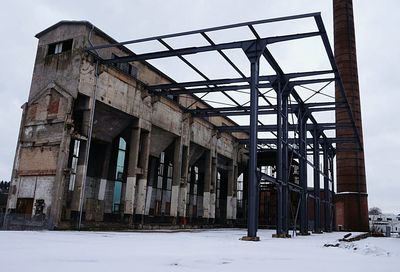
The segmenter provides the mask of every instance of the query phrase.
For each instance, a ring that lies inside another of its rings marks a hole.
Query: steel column
[[[313,158],[314,170],[313,174],[314,184],[314,231],[315,233],[319,233],[321,232],[320,225],[320,171],[319,167],[320,163],[319,144],[319,139],[320,135],[319,131],[315,130],[314,129],[313,136]]]
[[[324,201],[325,199],[324,206],[324,231],[329,232],[333,231],[332,230],[331,225],[331,213],[332,201],[329,188],[329,164],[328,166],[329,160],[329,153],[328,146],[325,142],[323,145],[323,161],[324,183]]]
[[[257,139],[258,117],[258,94],[259,72],[259,62],[260,56],[265,47],[265,43],[256,41],[246,45],[242,48],[250,61],[251,67],[250,94],[250,132],[249,163],[248,199],[248,215],[247,222],[248,228],[247,239],[254,240],[258,240],[257,234],[258,224],[259,188],[259,182],[257,172]]]
[[[277,212],[276,233],[278,237],[288,234],[288,189],[287,185],[288,179],[288,148],[287,144],[288,136],[288,96],[286,91],[281,82],[278,82],[277,93],[277,154],[276,152],[277,160],[276,171],[278,183],[277,184]]]
[[[299,151],[300,153],[299,164],[300,184],[302,188],[301,196],[300,211],[300,232],[303,236],[308,234],[308,205],[307,194],[308,190],[307,181],[307,145],[306,141],[307,137],[307,132],[306,128],[307,124],[307,118],[304,111],[300,111],[300,114],[298,115],[299,129]]]

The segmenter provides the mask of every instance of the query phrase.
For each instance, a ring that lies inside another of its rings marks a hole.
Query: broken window
[[[72,158],[71,164],[70,177],[68,189],[70,191],[74,191],[75,183],[76,179],[76,175],[78,162],[79,155],[80,141],[75,139],[74,144]]]
[[[50,98],[47,110],[48,115],[48,119],[56,118],[58,113],[60,101],[60,97],[53,89],[50,93]]]
[[[215,206],[216,204],[216,209],[219,210],[220,206],[220,194],[221,176],[220,172],[217,172],[216,187],[216,201]]]
[[[138,70],[137,68],[129,63],[125,62],[121,62],[123,63],[113,63],[113,66],[117,68],[123,72],[130,75],[131,76],[135,78],[137,78]],[[120,57],[115,54],[112,54],[112,58],[115,59]]]
[[[70,40],[67,40],[51,44],[48,45],[48,51],[47,55],[52,55],[59,54],[64,52],[69,51],[72,49],[73,40],[72,39],[68,39]]]
[[[241,174],[237,179],[237,205],[238,209],[242,209],[243,207],[243,174]]]
[[[215,211],[216,215],[216,220],[222,220],[226,219],[227,199],[227,172],[221,169],[218,169],[216,183],[216,203],[215,201],[216,209]]]
[[[165,152],[161,152],[158,166],[158,170],[157,177],[154,181],[153,185],[155,197],[153,205],[154,215],[170,215],[170,211],[171,197],[172,186],[173,166],[171,161],[166,156]]]
[[[199,168],[196,166],[192,166],[189,170],[189,175],[190,179],[188,184],[187,197],[187,201],[188,209],[187,207],[188,217],[196,217],[197,215],[197,201],[198,195],[199,175]]]
[[[126,146],[126,142],[122,137],[119,139],[118,152],[116,170],[114,189],[113,202],[113,211],[114,213],[118,213],[123,210],[122,209],[121,203],[122,191],[122,184],[124,180],[125,164]]]

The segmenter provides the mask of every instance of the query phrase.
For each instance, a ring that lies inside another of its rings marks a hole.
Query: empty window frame
[[[136,67],[128,63],[113,63],[113,66],[117,68],[123,72],[130,75],[131,76],[135,78],[137,78],[138,70]],[[119,57],[116,54],[112,54],[112,58],[114,59]]]
[[[173,170],[173,166],[170,160],[166,157],[165,152],[161,152],[160,159],[158,170],[158,175],[156,187],[157,194],[156,195],[156,202],[155,215],[170,215],[170,206],[171,202],[172,184]]]
[[[243,207],[243,174],[241,174],[237,179],[237,207],[238,209],[242,209]]]
[[[118,152],[116,166],[116,170],[114,188],[113,200],[113,204],[112,208],[114,213],[118,213],[122,211],[121,199],[122,197],[122,184],[124,181],[125,165],[126,145],[126,141],[121,137],[119,140],[118,148]]]
[[[58,54],[69,51],[72,49],[73,40],[71,39],[63,41],[60,42],[54,43],[48,45],[48,54],[46,55],[53,55]]]
[[[75,140],[74,143],[72,157],[70,173],[70,177],[68,189],[70,191],[74,191],[76,179],[77,168],[79,156],[80,142],[79,140]]]

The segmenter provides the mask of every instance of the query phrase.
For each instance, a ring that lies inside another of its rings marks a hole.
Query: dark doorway
[[[19,214],[28,216],[32,215],[33,205],[34,198],[18,198],[17,203],[16,213]]]

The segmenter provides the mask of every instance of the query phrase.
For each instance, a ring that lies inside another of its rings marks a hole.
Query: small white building
[[[390,227],[391,234],[392,233],[396,233],[400,234],[400,214],[397,215],[393,214],[385,214],[371,215],[370,213],[369,218],[370,230],[373,231],[379,232],[386,233],[386,227]]]

